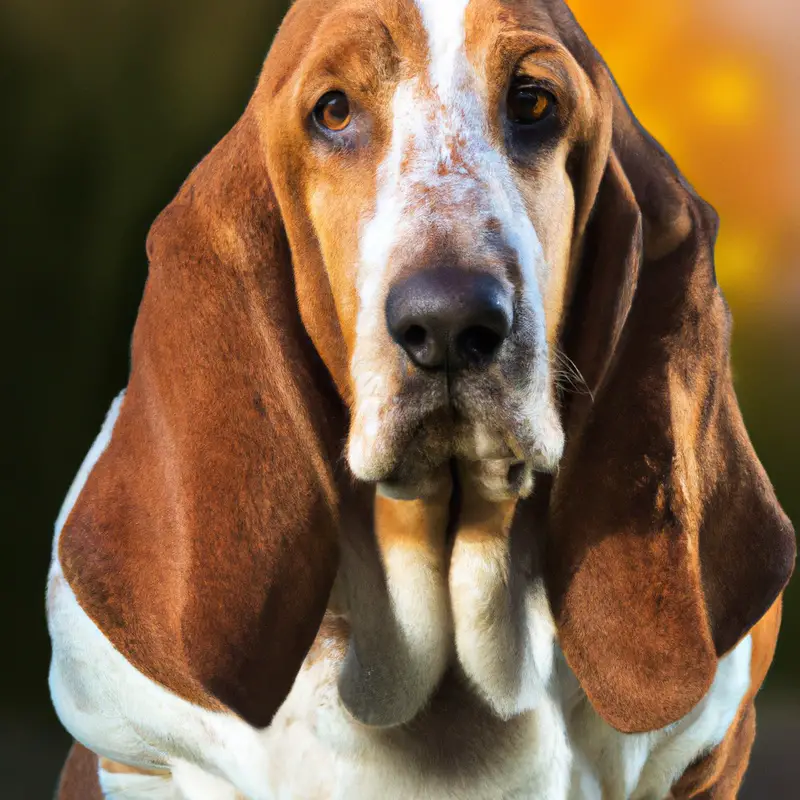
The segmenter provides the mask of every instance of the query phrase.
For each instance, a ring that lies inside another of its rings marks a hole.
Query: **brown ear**
[[[562,346],[586,379],[594,397],[574,397],[566,411],[568,449],[551,494],[547,560],[549,591],[564,654],[597,711],[615,728],[629,733],[660,728],[684,716],[710,688],[719,658],[733,647],[774,603],[792,573],[795,555],[795,537],[747,436],[733,389],[729,360],[730,316],[714,276],[713,249],[717,225],[715,213],[691,189],[667,155],[640,127],[608,79],[609,109],[613,106],[613,142],[586,235],[574,296],[564,331]],[[595,75],[605,70],[595,54]]]
[[[134,334],[130,382],[109,445],[97,463],[69,517],[60,540],[59,555],[67,578],[82,606],[119,651],[141,672],[199,705],[231,708],[252,724],[265,726],[286,696],[321,620],[337,566],[338,493],[333,467],[344,432],[342,406],[300,320],[295,297],[293,266],[251,111],[195,170],[176,198],[154,224],[148,242],[150,271]]]

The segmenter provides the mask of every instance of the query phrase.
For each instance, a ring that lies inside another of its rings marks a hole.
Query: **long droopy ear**
[[[153,226],[148,242],[150,271],[133,338],[131,379],[110,439],[69,516],[60,539],[59,556],[66,577],[82,607],[128,661],[147,676],[195,703],[212,708],[230,707],[253,725],[266,725],[286,695],[319,626],[337,567],[338,480],[334,470],[345,425],[342,404],[299,318],[293,267],[252,110],[248,110],[233,130],[197,168]]]
[[[732,385],[729,357],[730,316],[715,278],[713,250],[717,227],[715,212],[695,194],[670,159],[634,119],[595,53],[589,68],[613,118],[613,139],[585,238],[575,290],[562,339],[562,346],[586,379],[594,397],[574,397],[566,412],[568,449],[551,493],[547,545],[547,581],[563,651],[596,710],[614,727],[626,733],[658,729],[684,716],[711,687],[719,657],[731,650],[771,606],[791,575],[795,556],[795,536],[747,436]],[[585,42],[574,48],[585,60],[590,52]]]

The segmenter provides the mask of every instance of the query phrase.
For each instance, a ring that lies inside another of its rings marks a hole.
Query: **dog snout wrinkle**
[[[469,367],[484,366],[491,362],[505,339],[509,336],[513,323],[513,300],[511,292],[496,278],[486,273],[446,267],[421,270],[391,287],[386,304],[386,319],[390,335],[418,367],[427,369],[457,371]]]

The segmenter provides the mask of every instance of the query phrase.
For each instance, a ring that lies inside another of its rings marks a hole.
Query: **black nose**
[[[510,291],[495,278],[485,273],[445,267],[419,271],[392,287],[387,298],[386,313],[388,328],[392,337],[408,354],[416,365],[424,368],[457,370],[470,366],[484,366],[492,361],[504,340],[510,335],[513,321],[513,300]]]

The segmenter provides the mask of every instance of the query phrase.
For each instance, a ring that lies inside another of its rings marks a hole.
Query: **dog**
[[[635,119],[604,64],[562,0],[296,0],[275,38],[252,99],[235,127],[197,167],[148,234],[149,275],[133,336],[131,374],[75,480],[58,519],[46,602],[53,649],[50,685],[56,712],[76,741],[62,776],[59,798],[178,798],[212,800],[292,798],[733,798],[743,777],[755,731],[754,699],[773,656],[784,589],[796,559],[794,533],[750,444],[733,390],[729,360],[730,316],[713,271],[717,217]]]

